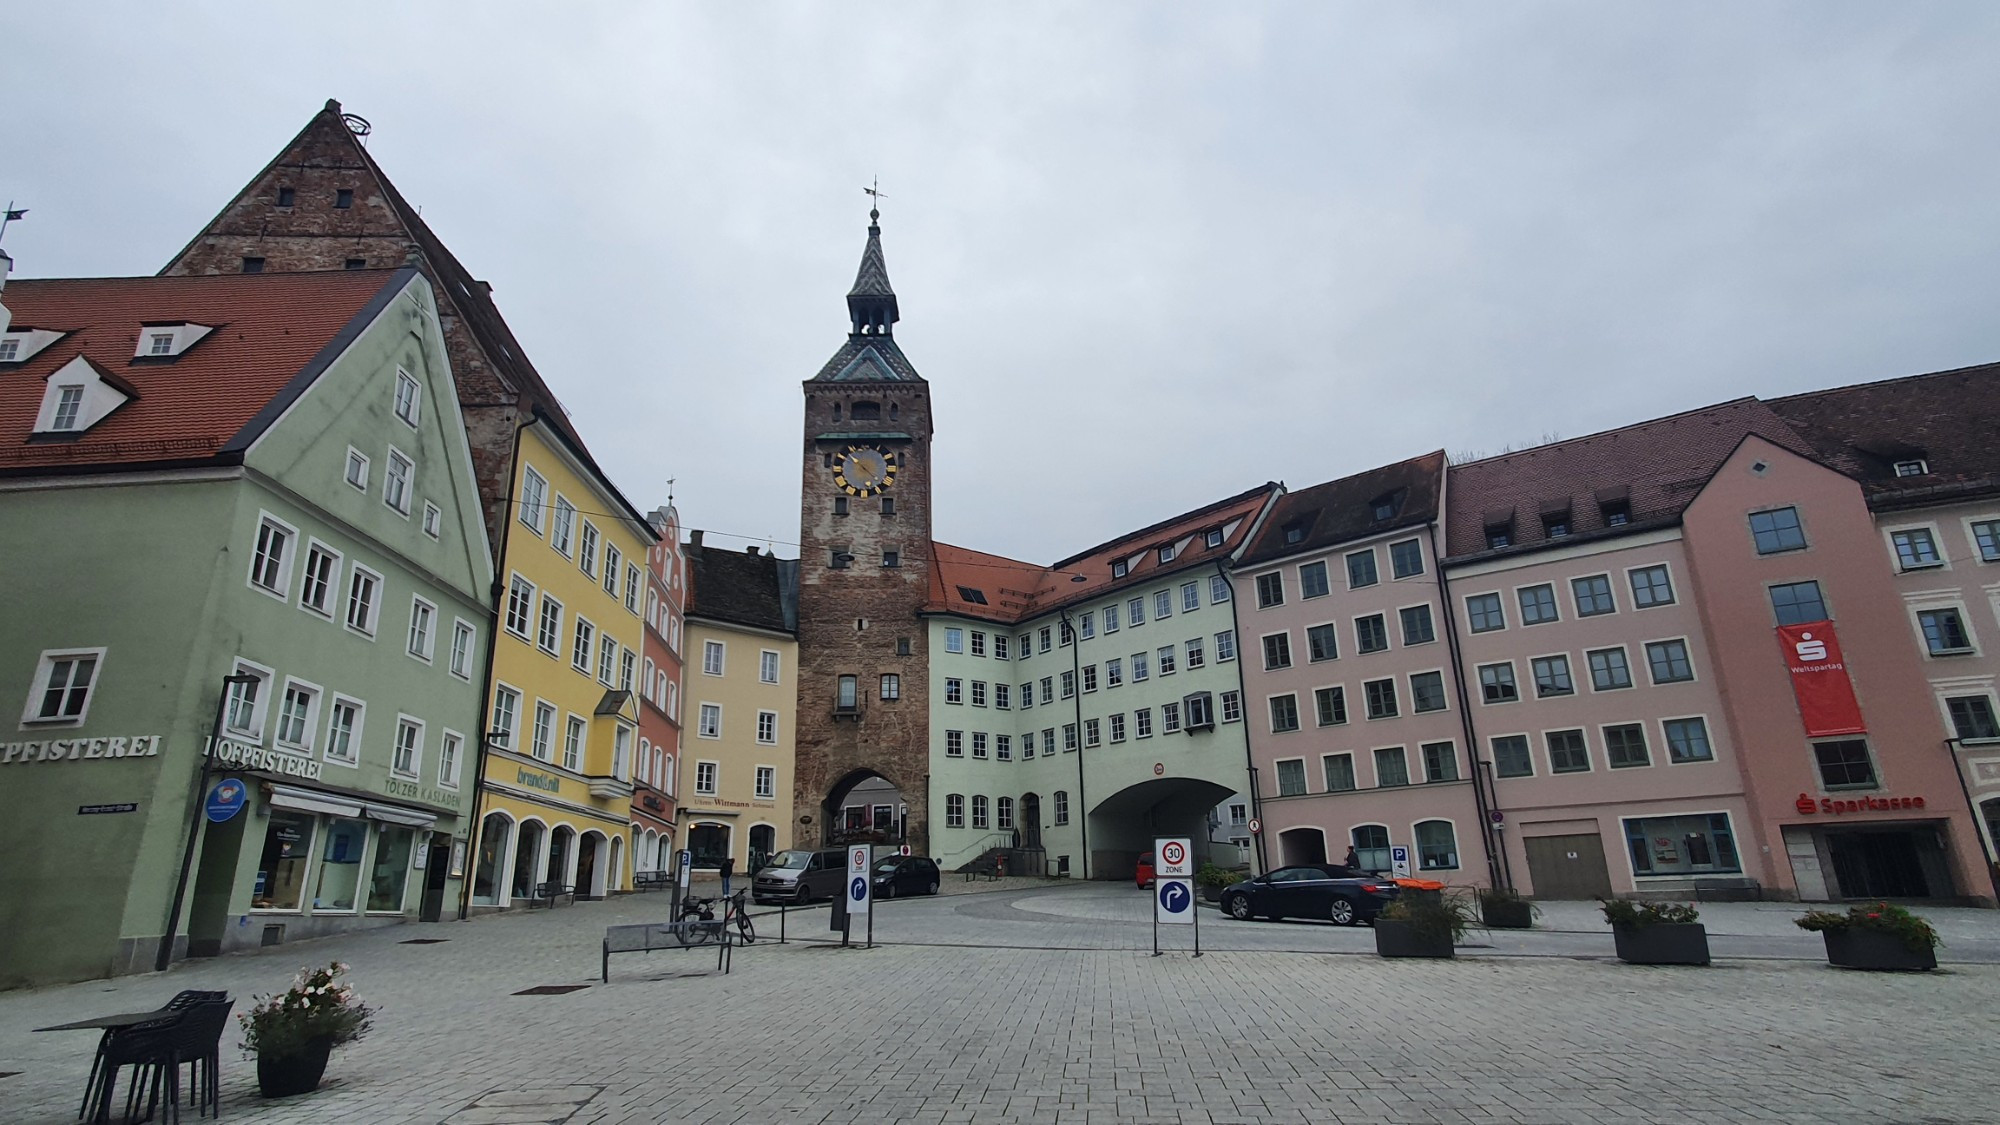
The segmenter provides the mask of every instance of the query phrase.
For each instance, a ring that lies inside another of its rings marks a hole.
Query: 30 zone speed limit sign
[[[1191,841],[1186,838],[1165,838],[1157,841],[1156,854],[1157,863],[1156,872],[1157,877],[1192,877],[1193,871]]]

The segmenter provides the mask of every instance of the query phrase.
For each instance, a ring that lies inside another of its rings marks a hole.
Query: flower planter
[[[1928,971],[1936,968],[1935,952],[1932,948],[1913,949],[1894,933],[1851,926],[1847,929],[1822,931],[1828,960],[1832,966],[1851,969],[1883,971]]]
[[[1222,889],[1221,885],[1203,884],[1200,889],[1202,900],[1209,903],[1215,903],[1219,901]]]
[[[299,1054],[275,1057],[258,1054],[257,1070],[260,1093],[267,1098],[282,1098],[311,1092],[320,1085],[333,1045],[331,1038],[310,1040]]]
[[[1700,923],[1656,923],[1642,926],[1613,925],[1613,930],[1616,953],[1621,961],[1631,964],[1654,965],[1706,965],[1710,963],[1710,954],[1704,925]]]
[[[1488,928],[1521,929],[1532,929],[1533,923],[1534,907],[1529,901],[1518,899],[1481,901],[1481,919]]]
[[[1387,957],[1450,958],[1455,956],[1453,942],[1448,934],[1420,933],[1411,922],[1378,918],[1372,923],[1379,956]]]

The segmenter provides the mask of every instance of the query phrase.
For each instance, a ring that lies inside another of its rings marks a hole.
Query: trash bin
[[[830,920],[829,929],[833,932],[842,933],[846,931],[848,915],[847,903],[848,897],[844,887],[832,896],[830,904]]]

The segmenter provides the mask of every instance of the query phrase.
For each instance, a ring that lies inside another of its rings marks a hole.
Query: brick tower
[[[918,855],[928,853],[928,647],[922,611],[931,597],[932,570],[930,442],[933,424],[928,388],[892,338],[899,312],[880,244],[879,212],[871,210],[867,241],[855,283],[847,298],[852,326],[847,340],[814,378],[805,382],[801,501],[798,708],[795,839],[802,848],[830,840],[846,793],[873,775],[894,784],[908,808],[907,839]]]

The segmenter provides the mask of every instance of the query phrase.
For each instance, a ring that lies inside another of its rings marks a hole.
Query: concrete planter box
[[[1481,915],[1483,923],[1489,928],[1504,929],[1531,929],[1533,925],[1534,907],[1528,901],[1517,899],[1502,900],[1481,900]]]
[[[1657,923],[1643,926],[1613,925],[1616,953],[1621,961],[1632,964],[1653,965],[1709,965],[1710,955],[1704,924],[1696,923]]]
[[[1832,966],[1850,969],[1884,971],[1928,971],[1936,968],[1934,948],[1912,949],[1894,934],[1885,931],[1857,928],[1822,931],[1829,962]]]
[[[1379,956],[1387,957],[1450,958],[1455,956],[1453,943],[1449,936],[1422,935],[1418,933],[1411,922],[1378,918],[1372,923]]]

